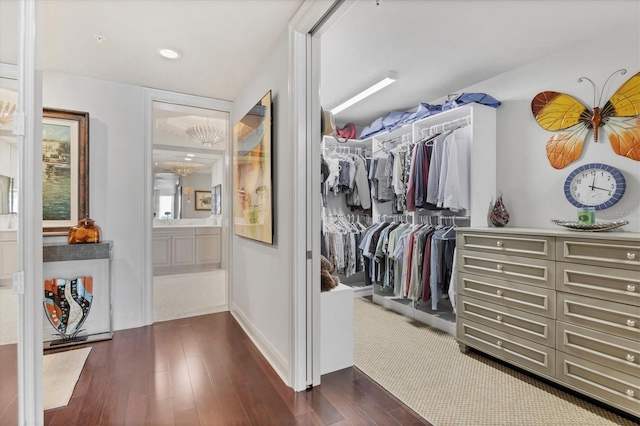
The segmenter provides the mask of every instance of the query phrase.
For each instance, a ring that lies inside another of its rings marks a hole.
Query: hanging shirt
[[[409,178],[407,186],[406,199],[407,211],[415,211],[415,164],[418,147],[419,146],[415,145],[412,150],[411,159],[411,164],[409,174]]]
[[[427,202],[432,204],[437,205],[438,199],[439,186],[442,163],[444,143],[446,139],[452,132],[448,131],[433,139],[432,153],[430,159],[427,187]]]
[[[455,212],[469,209],[471,152],[472,144],[471,138],[472,136],[470,127],[466,126],[454,132],[451,136],[451,141],[449,146],[448,171],[444,185],[442,206]]]

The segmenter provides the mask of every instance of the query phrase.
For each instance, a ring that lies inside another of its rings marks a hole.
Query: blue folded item
[[[403,120],[403,124],[408,124],[414,122],[418,120],[438,113],[442,111],[442,105],[431,105],[427,103],[421,103],[416,111]]]
[[[454,100],[458,107],[459,106],[474,102],[495,108],[499,107],[502,103],[489,95],[482,93],[464,93]]]
[[[380,117],[368,126],[363,129],[360,135],[360,139],[365,139],[384,131],[391,131],[404,125],[409,124],[420,119],[470,103],[474,102],[496,108],[502,103],[489,95],[482,93],[464,93],[454,99],[445,101],[443,104],[431,105],[427,103],[421,103],[415,112],[405,112],[395,111],[391,112],[384,118]]]
[[[368,126],[363,129],[360,135],[360,139],[365,139],[370,137],[384,130],[383,122],[383,118],[379,117],[372,123]]]
[[[410,116],[413,113],[409,112],[404,112],[394,111],[389,113],[383,120],[383,125],[386,131],[391,131],[403,125],[403,120]]]

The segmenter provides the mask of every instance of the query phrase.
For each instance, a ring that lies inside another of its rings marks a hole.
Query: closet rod
[[[432,134],[436,133],[439,127],[441,127],[443,132],[445,131],[445,127],[450,126],[448,127],[452,127],[455,125],[460,125],[462,120],[466,121],[466,125],[471,125],[471,114],[466,116],[462,117],[445,122],[432,125],[429,127],[421,129],[421,138],[424,138],[426,133],[428,134]]]

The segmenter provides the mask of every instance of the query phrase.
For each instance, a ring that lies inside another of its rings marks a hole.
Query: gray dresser
[[[457,339],[463,352],[472,347],[634,415],[640,417],[640,233],[596,233],[508,228],[458,229],[457,238],[458,255],[457,302]]]

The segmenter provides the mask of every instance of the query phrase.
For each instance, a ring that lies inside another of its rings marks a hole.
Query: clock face
[[[599,163],[591,163],[579,167],[569,174],[565,182],[564,191],[567,198],[570,203],[579,208],[593,206],[597,211],[611,207],[621,199],[626,187],[626,183],[623,175],[614,167]]]

